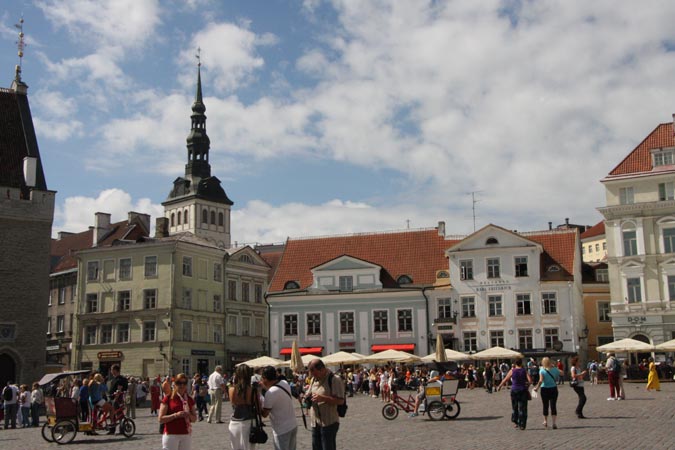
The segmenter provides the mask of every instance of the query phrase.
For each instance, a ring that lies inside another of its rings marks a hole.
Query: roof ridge
[[[390,234],[404,233],[423,232],[434,231],[438,229],[435,227],[428,227],[426,228],[403,229],[389,230],[351,233],[331,235],[318,235],[314,236],[292,237],[288,237],[288,241],[292,240],[297,241],[304,240],[321,239],[340,238],[351,237],[368,236]]]

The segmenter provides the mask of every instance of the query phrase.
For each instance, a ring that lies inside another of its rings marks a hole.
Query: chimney
[[[155,238],[161,238],[168,237],[169,219],[165,217],[157,217],[156,220]]]
[[[151,219],[149,214],[139,213],[131,211],[129,212],[128,213],[128,223],[131,223],[134,219],[138,219],[143,225],[149,234],[150,230],[150,219]]]
[[[108,213],[96,212],[93,233],[93,241],[92,246],[95,247],[97,246],[99,241],[110,231],[111,219],[111,214]]]
[[[552,223],[550,220],[548,223],[548,228],[550,232],[552,229]]]
[[[58,240],[62,240],[64,238],[68,236],[71,236],[75,233],[63,231],[59,231],[57,235],[58,236]]]
[[[445,221],[440,221],[439,220],[437,230],[438,228],[438,235],[444,237],[445,237],[446,231]]]
[[[37,158],[28,156],[23,158],[23,167],[25,183],[27,187],[35,187],[36,183]]]
[[[569,218],[565,218],[565,222],[566,226],[569,226]]]

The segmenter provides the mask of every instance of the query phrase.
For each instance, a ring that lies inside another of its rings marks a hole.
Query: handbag
[[[258,406],[258,396],[254,392],[253,405],[253,415],[251,427],[249,434],[249,443],[256,444],[263,444],[267,442],[268,436],[266,432],[264,431],[263,426],[262,418],[261,418]]]
[[[531,401],[533,397],[531,391],[527,390],[526,391],[525,390],[526,394],[527,401]],[[535,394],[536,396],[536,391],[534,392]]]
[[[571,387],[575,387],[578,386],[578,380],[576,379],[572,380],[570,380],[569,384]]]

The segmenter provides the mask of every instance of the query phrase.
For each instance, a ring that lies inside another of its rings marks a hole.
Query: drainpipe
[[[427,350],[426,354],[430,354],[431,352],[430,339],[431,333],[429,327],[430,324],[429,319],[429,299],[426,294],[426,290],[430,287],[427,286],[422,288],[421,292],[425,299],[425,303],[426,305],[425,309],[426,321],[427,331],[426,336],[427,346]]]
[[[267,337],[267,346],[266,350],[267,356],[271,356],[271,319],[270,321],[271,313],[271,306],[267,299],[269,295],[266,291],[263,297],[263,298],[267,307],[267,326],[268,330]],[[263,335],[263,341],[265,337]]]

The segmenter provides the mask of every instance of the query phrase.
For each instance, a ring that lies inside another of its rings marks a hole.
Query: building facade
[[[55,193],[47,188],[27,95],[27,86],[21,79],[20,67],[17,66],[15,78],[10,89],[0,88],[0,189],[2,193],[0,201],[0,237],[2,241],[2,250],[0,254],[0,281],[3,287],[0,297],[3,311],[0,321],[0,384],[4,385],[9,380],[29,384],[40,379],[44,373],[46,337],[44,331],[47,315],[46,299],[49,295],[49,262],[51,229],[54,211]]]
[[[615,339],[629,337],[657,345],[675,337],[675,254],[675,141],[673,121],[659,125],[602,180],[606,194],[606,206],[598,208],[605,218],[611,302],[611,316]]]
[[[581,248],[582,258],[584,263],[596,263],[605,262],[607,259],[607,244],[605,234],[605,226],[603,220],[581,234]]]
[[[596,349],[597,347],[614,341],[613,335],[611,313],[611,302],[610,291],[607,263],[599,263],[597,264],[584,264],[583,269],[583,290],[584,312],[586,323],[586,329],[582,334],[586,334],[588,342],[588,359],[599,361],[602,357]]]

